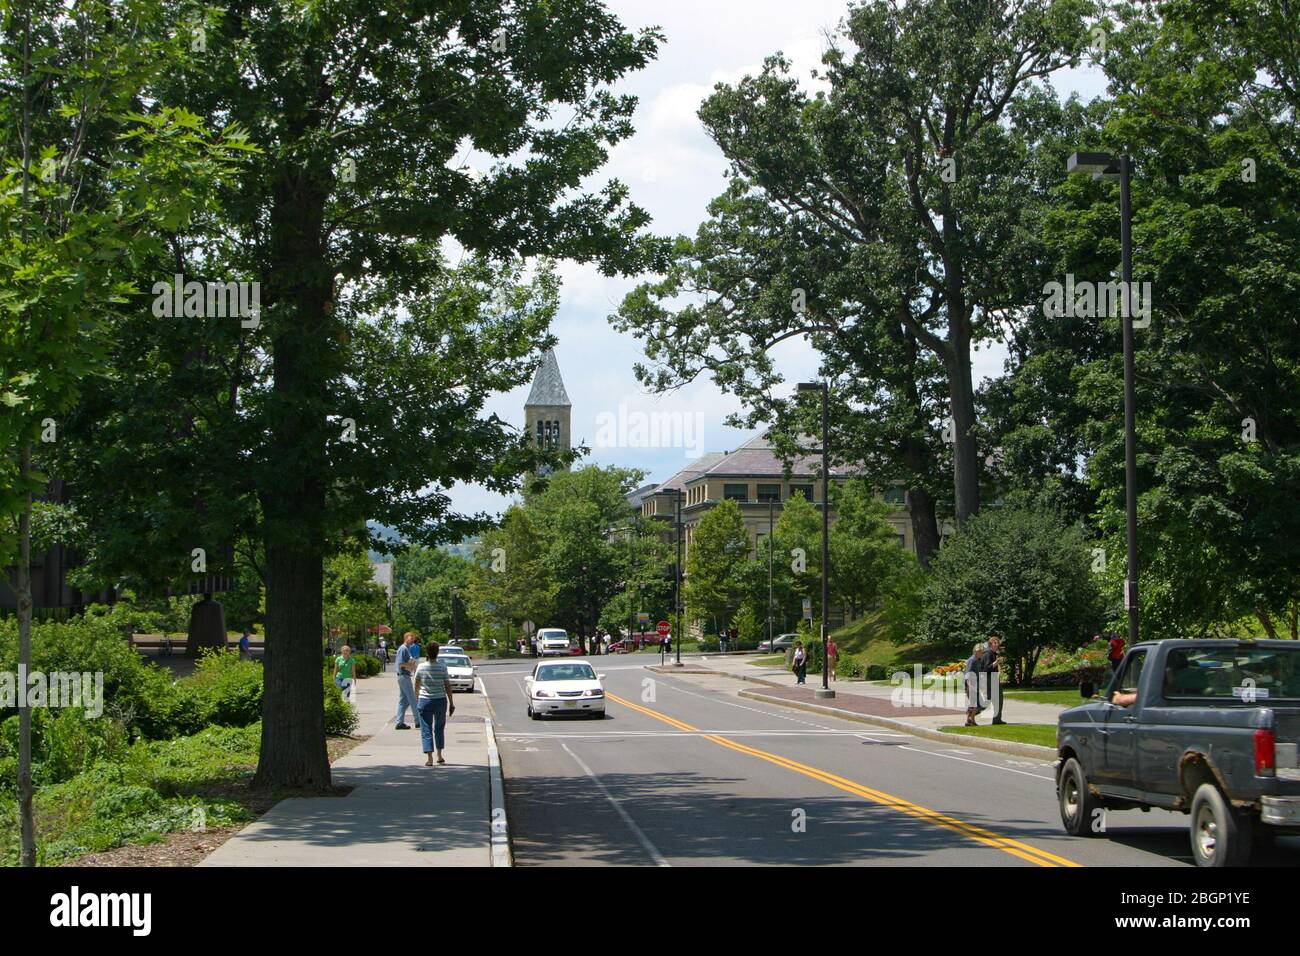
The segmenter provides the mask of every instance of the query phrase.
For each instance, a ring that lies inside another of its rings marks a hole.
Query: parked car
[[[784,653],[785,650],[793,646],[794,642],[799,639],[799,634],[791,632],[778,635],[770,641],[766,640],[760,641],[757,648],[759,652],[776,653]]]
[[[1172,640],[1139,643],[1130,648],[1100,699],[1063,711],[1058,720],[1057,794],[1061,818],[1066,831],[1075,836],[1098,836],[1106,809],[1161,808],[1189,814],[1192,855],[1200,866],[1242,866],[1249,861],[1255,839],[1300,833],[1300,645],[1290,641]],[[1079,690],[1090,699],[1095,689],[1086,682]]]
[[[536,637],[538,655],[542,657],[554,655],[570,655],[570,640],[566,630],[555,628],[543,628],[538,631]]]
[[[438,659],[447,667],[449,679],[454,691],[475,692],[475,670],[469,657],[458,650],[450,654],[444,649],[440,651]]]
[[[637,651],[647,646],[658,647],[662,640],[655,630],[637,633],[633,633],[630,637],[626,636],[610,643],[609,648],[611,654],[625,651],[632,652]]]
[[[588,661],[558,661],[554,662],[539,662],[524,683],[525,695],[528,699],[527,714],[533,720],[546,715],[565,714],[582,714],[603,718],[605,713],[604,674],[596,674]]]

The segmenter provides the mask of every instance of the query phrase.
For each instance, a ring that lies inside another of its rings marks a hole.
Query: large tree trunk
[[[936,515],[935,498],[924,489],[918,488],[909,488],[905,492],[916,552],[920,565],[928,568],[932,558],[939,548],[940,538]]]
[[[324,206],[328,190],[328,169],[286,168],[277,184],[271,215],[271,267],[267,277],[274,314],[271,318],[275,416],[265,469],[275,474],[274,486],[262,488],[267,578],[262,745],[254,786],[325,790],[331,781],[325,740],[322,637],[322,597],[326,507],[327,441],[332,437],[325,417],[331,408],[328,384],[336,373],[338,332],[331,327],[333,275],[326,258],[323,237]]]
[[[25,440],[21,450],[19,479],[23,492],[23,505],[19,521],[19,555],[17,569],[16,592],[19,629],[19,670],[24,677],[32,671],[32,636],[33,600],[31,582],[31,530],[32,496],[27,486],[31,471],[31,441]],[[17,787],[21,837],[21,866],[33,867],[37,864],[33,807],[32,756],[32,710],[24,695],[23,704],[19,709],[19,757]]]
[[[330,783],[330,770],[325,742],[323,668],[320,630],[324,558],[318,550],[282,544],[267,546],[266,644],[263,661],[264,672],[263,713],[260,760],[253,785],[260,788],[326,789]]]
[[[975,431],[976,421],[970,353],[970,334],[966,318],[953,317],[949,340],[952,353],[945,361],[948,371],[950,399],[953,429],[953,459],[955,506],[956,519],[959,526],[979,512],[979,486],[978,457]],[[958,307],[964,310],[964,302]],[[952,308],[951,297],[948,308]]]

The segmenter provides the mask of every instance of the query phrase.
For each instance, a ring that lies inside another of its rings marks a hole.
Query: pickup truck
[[[1074,836],[1095,836],[1104,831],[1105,810],[1164,808],[1189,814],[1192,855],[1199,866],[1240,866],[1248,863],[1255,843],[1281,834],[1300,834],[1300,765],[1297,761],[1297,743],[1300,739],[1300,641],[1173,639],[1135,644],[1128,650],[1101,697],[1062,712],[1057,723],[1057,796],[1064,829]],[[1079,689],[1084,698],[1094,698],[1095,687],[1085,682]]]

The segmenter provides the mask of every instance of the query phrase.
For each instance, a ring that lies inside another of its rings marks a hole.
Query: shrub
[[[357,656],[357,661],[356,670],[358,677],[370,677],[378,675],[381,670],[381,663],[379,659],[368,654],[362,654]]]
[[[182,698],[191,710],[200,727],[207,726],[246,726],[260,720],[263,681],[262,664],[256,661],[241,661],[237,652],[229,650],[208,650],[202,655],[193,675],[179,682]]]
[[[359,723],[359,718],[354,707],[344,699],[342,693],[327,673],[324,678],[325,734],[332,736],[350,736],[356,729]]]
[[[183,729],[175,726],[179,703],[170,672],[144,660],[123,638],[117,627],[104,616],[73,619],[62,623],[47,623],[34,626],[32,634],[32,665],[34,670],[103,673],[105,712],[125,725],[131,732],[150,737],[170,736]],[[17,626],[14,620],[0,621],[0,670],[17,671]],[[0,719],[17,711],[13,709],[0,712]]]
[[[845,679],[859,679],[863,677],[866,671],[866,666],[860,659],[848,654],[840,653],[836,666],[837,677]]]

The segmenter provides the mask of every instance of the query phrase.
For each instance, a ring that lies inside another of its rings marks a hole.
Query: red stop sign
[[[657,632],[661,637],[669,635],[671,628],[669,622],[665,621],[659,621],[656,628]]]

